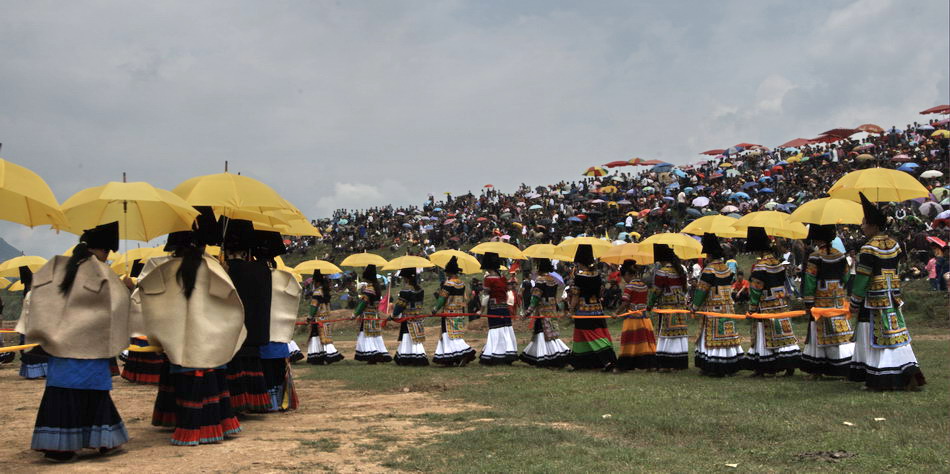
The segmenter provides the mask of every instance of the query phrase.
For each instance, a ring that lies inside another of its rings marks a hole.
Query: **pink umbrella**
[[[449,225],[455,222],[457,220],[454,218],[449,218],[451,219],[446,219],[444,222],[445,225]]]

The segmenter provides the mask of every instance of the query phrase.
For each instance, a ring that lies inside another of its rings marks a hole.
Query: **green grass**
[[[298,441],[300,444],[300,448],[313,451],[326,452],[334,452],[340,447],[340,443],[334,439],[328,438],[322,438],[314,440],[306,440]]]

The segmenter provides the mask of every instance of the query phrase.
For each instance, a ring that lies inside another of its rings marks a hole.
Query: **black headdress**
[[[620,268],[620,274],[623,275],[633,273],[635,268],[636,264],[634,260],[625,260]]]
[[[399,276],[402,277],[409,277],[414,278],[416,275],[416,268],[404,268],[399,271]]]
[[[450,274],[460,274],[461,270],[458,264],[458,260],[456,256],[452,256],[446,265],[444,269],[445,273]]]
[[[537,258],[535,260],[537,268],[538,273],[548,273],[553,272],[554,268],[552,263],[550,259],[544,258]]]
[[[487,252],[482,256],[481,263],[481,269],[486,270],[498,270],[501,265],[501,261],[497,253],[491,252]]]
[[[119,247],[119,225],[118,220],[114,222],[103,224],[91,229],[85,230],[80,238],[80,242],[84,242],[88,248],[95,249],[104,249],[113,251],[117,251]]]
[[[719,239],[715,234],[709,233],[704,233],[701,240],[702,246],[702,252],[706,254],[710,260],[723,257],[723,251]]]
[[[747,231],[746,250],[747,252],[768,251],[772,251],[771,242],[764,228],[760,227],[749,227]]]
[[[370,265],[366,266],[363,271],[362,276],[363,279],[372,281],[377,279],[377,272],[376,265]]]
[[[19,280],[22,284],[24,288],[24,294],[28,293],[31,289],[33,277],[33,273],[28,266],[21,266],[18,268],[19,274]]]
[[[287,253],[281,234],[278,232],[254,230],[255,248],[255,255],[265,259],[270,259]]]
[[[824,225],[810,224],[808,230],[807,240],[812,241],[818,241],[830,243],[836,236],[836,226],[832,224],[830,225]]]
[[[195,245],[195,239],[194,232],[190,231],[180,231],[178,232],[174,232],[168,235],[166,244],[163,250],[167,252],[173,252],[187,247],[191,247]]]
[[[135,259],[129,271],[129,276],[135,278],[139,276],[141,272],[144,267],[145,262],[140,259]]]
[[[864,213],[864,218],[867,223],[882,229],[886,228],[887,223],[886,221],[886,217],[883,212],[862,193],[859,193]]]
[[[255,246],[255,237],[253,225],[249,220],[231,219],[227,221],[223,247],[227,250],[252,250]]]
[[[217,220],[211,207],[205,206],[195,206],[195,209],[201,213],[196,219],[192,226],[195,233],[195,239],[196,245],[220,245],[223,237],[221,223]]]
[[[665,244],[653,244],[654,262],[675,262],[678,260],[678,256],[675,253],[672,248]]]
[[[587,244],[582,244],[577,246],[574,258],[574,262],[585,265],[594,265],[594,259],[592,246]]]

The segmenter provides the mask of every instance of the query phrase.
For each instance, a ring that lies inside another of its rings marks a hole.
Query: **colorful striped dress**
[[[801,370],[812,374],[844,377],[848,375],[854,348],[853,338],[854,332],[846,314],[808,321],[808,333],[804,350],[802,355]],[[807,308],[845,308],[847,300],[845,285],[850,272],[845,254],[829,246],[820,248],[809,256],[802,282],[802,292],[803,300]]]
[[[652,320],[646,312],[649,290],[648,286],[639,278],[633,278],[626,282],[622,296],[622,311],[644,311],[642,312],[624,317],[621,335],[621,349],[617,364],[619,369],[624,370],[642,369],[651,370],[657,368],[656,350],[657,352],[656,340]]]
[[[344,359],[343,355],[335,348],[332,336],[332,323],[320,323],[330,319],[330,295],[325,293],[323,287],[318,285],[313,291],[310,306],[311,329],[308,344],[307,363],[317,365],[330,364]]]
[[[601,369],[614,365],[617,360],[613,347],[611,337],[605,318],[580,318],[574,320],[574,331],[571,352],[570,365],[575,369]],[[601,300],[601,290],[602,282],[600,272],[589,270],[577,270],[574,279],[574,284],[571,289],[572,298],[576,299],[574,314],[578,316],[604,316]]]
[[[361,319],[357,339],[355,360],[368,362],[372,364],[390,362],[392,358],[385,346],[382,335],[378,312],[380,297],[375,291],[372,285],[367,284],[360,293],[360,301],[354,314]]]
[[[531,291],[531,299],[529,305],[529,311],[535,318],[532,327],[532,339],[521,354],[521,360],[531,365],[539,367],[564,367],[569,361],[571,350],[561,341],[556,318],[558,314],[558,293],[561,288],[560,282],[549,274],[549,273],[537,276],[534,286]]]
[[[440,336],[433,359],[433,363],[441,365],[450,366],[466,364],[474,359],[476,355],[475,350],[465,342],[464,337],[467,316],[441,318],[440,324],[441,328]],[[447,314],[463,314],[467,312],[467,305],[464,282],[456,276],[452,276],[443,283],[438,295],[439,301],[435,311],[442,311]]]
[[[423,366],[430,365],[423,344],[425,340],[424,319],[419,318],[401,322],[396,353],[394,360],[397,365],[408,365]],[[393,317],[414,317],[422,314],[422,307],[424,300],[424,290],[408,288],[400,291],[393,313]]]
[[[793,370],[800,365],[801,353],[797,338],[794,334],[790,318],[754,319],[751,347],[746,354],[747,367],[759,374],[772,374],[782,371]],[[754,313],[782,313],[790,310],[786,287],[786,267],[773,255],[769,254],[758,259],[754,264],[750,273],[750,311]]]
[[[743,364],[743,350],[741,346],[741,337],[737,329],[735,319],[703,316],[702,326],[695,348],[694,364],[704,374],[718,376],[733,374],[741,369]],[[731,268],[720,259],[709,261],[703,270],[693,295],[692,304],[697,311],[731,314],[736,313],[731,294],[734,274]]]
[[[507,303],[507,281],[502,277],[496,274],[488,274],[484,279],[484,290],[489,296],[487,314],[501,317],[488,318],[489,329],[486,342],[482,352],[479,357],[479,363],[488,365],[510,364],[518,359],[517,341],[510,316],[510,309]]]
[[[687,315],[682,313],[658,313],[659,329],[658,333],[657,354],[658,368],[682,370],[688,368],[688,336]],[[654,273],[648,304],[650,308],[666,310],[686,310],[685,296],[686,280],[671,263],[663,262]]]

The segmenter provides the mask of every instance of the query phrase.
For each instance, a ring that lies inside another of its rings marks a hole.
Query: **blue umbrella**
[[[678,169],[675,169],[671,172],[675,175],[679,177],[685,177],[688,175],[682,170]]]
[[[443,209],[439,207],[437,207],[432,210],[436,212],[441,212]]]
[[[617,222],[614,226],[620,228],[625,227],[625,223],[623,222]]]
[[[774,190],[770,188],[763,188],[758,191],[761,193],[774,193]]]
[[[794,147],[789,147],[784,149],[785,152],[794,153],[798,153],[799,151],[799,149]]]
[[[431,225],[427,225],[423,227],[423,229],[429,231],[433,230],[433,226]]]
[[[534,204],[527,209],[531,210],[535,210],[542,209],[542,206],[537,204]]]
[[[567,219],[570,222],[582,222],[582,219],[579,218],[575,216],[573,216]]]
[[[788,162],[783,160],[779,162],[772,166],[783,166],[788,165]]]
[[[669,190],[675,189],[679,189],[680,187],[679,183],[675,183],[675,182],[669,185],[668,185],[666,189]]]
[[[349,223],[348,219],[342,218],[343,219],[340,219],[336,222],[340,225],[345,225]]]
[[[898,170],[902,171],[909,172],[913,171],[920,166],[916,163],[910,162],[904,164],[897,168]]]
[[[692,187],[687,187],[682,190],[687,194],[690,194],[694,192],[694,188]]]
[[[750,197],[747,193],[743,192],[737,192],[732,194],[729,198],[730,200],[745,199],[749,199]]]
[[[757,180],[761,183],[769,182],[772,181],[772,178],[768,176],[764,176]]]
[[[746,190],[747,190],[750,188],[754,188],[757,184],[756,182],[745,182],[741,187],[741,189]]]
[[[705,187],[707,186],[701,185],[697,186],[696,186],[695,190],[697,191],[701,191],[707,188]]]
[[[702,215],[701,211],[697,209],[691,207],[686,210],[686,211],[689,215],[698,217]]]
[[[667,171],[673,167],[673,165],[668,163],[662,163],[654,166],[651,170],[651,171],[656,172],[663,172]]]
[[[412,228],[412,225],[408,223],[404,223],[403,222],[402,227],[407,228]]]
[[[664,196],[663,199],[664,200],[674,201],[676,200],[672,197],[668,196]]]

